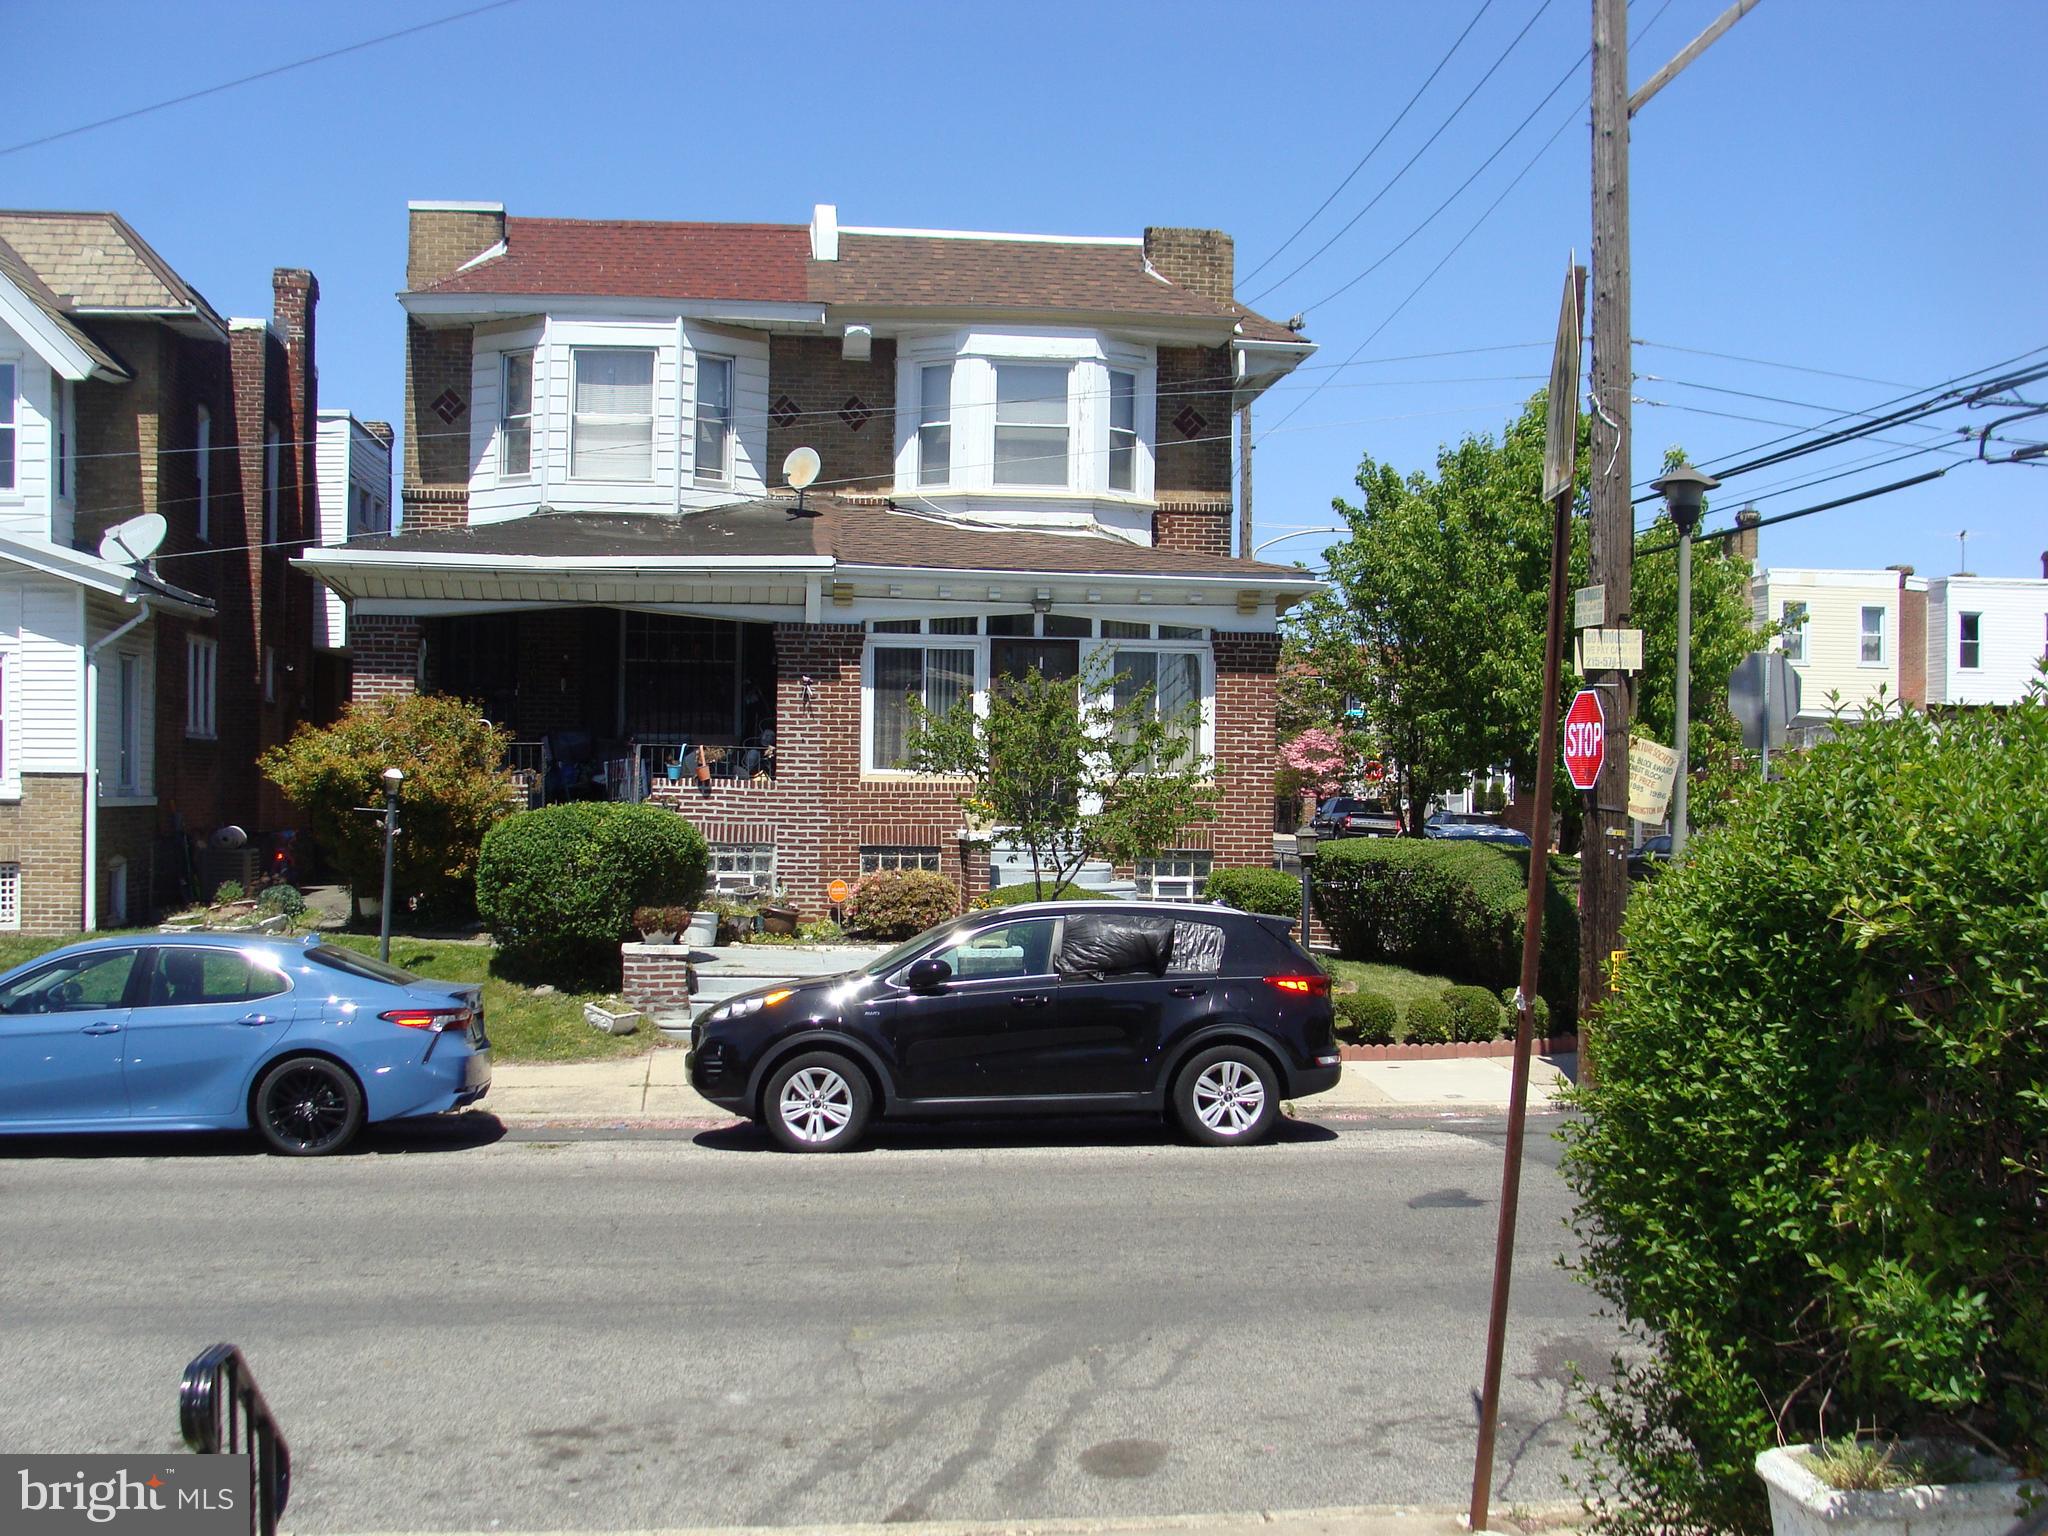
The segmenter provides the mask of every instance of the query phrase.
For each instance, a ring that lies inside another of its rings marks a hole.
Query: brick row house
[[[117,214],[0,211],[0,926],[54,933],[141,920],[153,907],[192,891],[204,843],[224,824],[256,831],[285,825],[287,812],[254,763],[302,715],[311,667],[316,586],[289,565],[290,545],[312,535],[316,283],[310,271],[275,270],[272,319],[224,318]],[[165,520],[160,549],[140,561],[101,543],[108,533],[150,513]]]
[[[686,814],[712,842],[720,885],[774,887],[816,912],[831,880],[883,868],[934,867],[979,890],[1005,865],[964,827],[957,783],[920,777],[905,762],[910,698],[937,710],[982,697],[1007,674],[1086,675],[1093,657],[1178,718],[1191,702],[1222,794],[1218,816],[1125,877],[1158,894],[1192,895],[1211,864],[1270,864],[1277,619],[1316,585],[1302,569],[1233,557],[1232,416],[1314,351],[1300,336],[1235,302],[1231,240],[1217,231],[1155,228],[1130,238],[1074,238],[842,227],[828,205],[803,226],[511,218],[495,203],[413,203],[408,254],[402,532],[309,551],[301,563],[347,602],[355,697],[431,689],[471,698],[512,733],[537,797],[648,797]],[[822,469],[802,504],[783,482],[787,456],[811,447]]]

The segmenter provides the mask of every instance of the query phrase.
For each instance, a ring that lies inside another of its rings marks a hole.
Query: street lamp
[[[1255,544],[1250,551],[1251,557],[1256,557],[1259,552],[1275,544],[1297,538],[1321,534],[1349,533],[1351,529],[1345,525],[1328,526],[1300,529],[1278,535]]]
[[[1675,744],[1678,766],[1673,787],[1671,853],[1674,861],[1684,854],[1688,831],[1689,732],[1689,687],[1691,631],[1691,544],[1703,510],[1705,493],[1721,483],[1684,460],[1651,483],[1651,488],[1663,496],[1678,531],[1678,574]]]
[[[1302,909],[1300,943],[1305,951],[1310,945],[1311,900],[1310,879],[1310,865],[1315,855],[1317,835],[1312,823],[1306,821],[1296,831],[1295,840],[1300,872]]]
[[[393,853],[397,822],[399,789],[404,777],[403,771],[395,766],[386,768],[381,775],[386,793],[382,900],[380,907],[380,960],[389,963],[393,894]]]

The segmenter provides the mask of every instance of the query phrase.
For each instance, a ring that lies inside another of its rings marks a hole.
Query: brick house
[[[255,757],[297,720],[310,670],[314,585],[289,565],[285,545],[307,537],[312,504],[316,280],[306,270],[275,270],[273,320],[225,319],[117,214],[8,211],[0,212],[0,704],[0,924],[53,933],[133,921],[192,887],[195,843],[226,823],[257,831],[283,825],[286,809],[255,768]],[[100,558],[102,536],[146,513],[166,522],[160,549],[146,561]]]
[[[301,563],[348,602],[355,697],[425,688],[462,694],[512,730],[539,796],[648,796],[685,813],[712,842],[721,885],[777,884],[814,912],[830,880],[884,867],[938,867],[973,891],[990,883],[991,859],[965,836],[956,785],[915,776],[903,762],[909,697],[943,709],[1024,668],[1072,677],[1097,650],[1168,709],[1199,704],[1200,749],[1215,760],[1222,809],[1164,858],[1123,874],[1162,894],[1189,894],[1210,864],[1270,864],[1277,618],[1316,586],[1304,571],[1231,556],[1233,413],[1299,364],[1313,345],[1234,301],[1231,240],[1216,231],[1154,228],[1132,238],[1073,238],[845,227],[822,205],[807,227],[511,218],[496,204],[415,202],[410,209],[402,531],[308,553]],[[823,466],[803,504],[780,482],[787,455],[812,447]]]

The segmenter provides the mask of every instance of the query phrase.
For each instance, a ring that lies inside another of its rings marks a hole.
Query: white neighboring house
[[[1786,631],[1771,643],[1783,652],[1800,680],[1801,709],[1792,727],[1795,742],[1825,731],[1836,717],[1828,695],[1837,695],[1841,720],[1860,721],[1881,689],[1887,701],[1921,702],[1920,614],[1925,603],[1926,581],[1898,568],[1871,570],[1826,570],[1778,567],[1757,571],[1751,589],[1754,619],[1760,626],[1783,622]]]
[[[358,421],[348,409],[319,409],[316,458],[319,544],[333,546],[363,536],[389,534],[392,530],[391,470],[393,432],[388,423]],[[346,605],[330,588],[313,614],[315,649],[343,651],[348,647]]]
[[[0,929],[58,932],[128,921],[132,895],[125,858],[103,869],[99,851],[103,820],[120,818],[118,846],[147,845],[155,820],[155,616],[212,617],[213,603],[161,581],[149,566],[110,561],[71,547],[76,497],[78,397],[82,386],[120,388],[132,374],[65,314],[56,296],[0,241]],[[134,906],[146,905],[146,870],[134,871]],[[88,868],[106,874],[106,911],[100,911],[100,881],[82,878]]]
[[[2004,705],[2016,702],[2040,676],[2039,665],[2048,654],[2048,555],[2044,555],[2042,578],[1994,577],[1960,574],[1932,579],[1928,585],[1927,702],[1931,705]]]

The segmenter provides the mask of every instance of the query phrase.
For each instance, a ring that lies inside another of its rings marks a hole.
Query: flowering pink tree
[[[1344,786],[1352,756],[1342,737],[1326,728],[1311,727],[1281,746],[1280,755],[1281,766],[1295,772],[1303,789],[1319,800],[1339,792]]]

